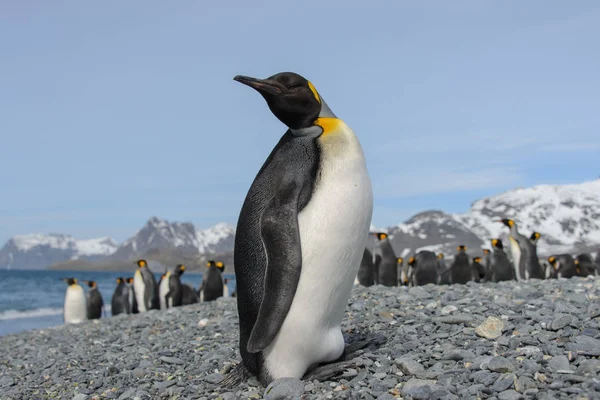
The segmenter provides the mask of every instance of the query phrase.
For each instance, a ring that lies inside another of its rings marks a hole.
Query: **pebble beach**
[[[134,315],[123,315],[79,324],[25,332],[0,338],[0,399],[224,399],[469,399],[598,399],[600,393],[600,281],[591,277],[553,280],[413,287],[354,286],[342,325],[348,343],[360,335],[375,338],[371,345],[359,351],[342,374],[328,381],[286,379],[278,380],[265,389],[253,378],[233,388],[222,388],[217,384],[240,359],[237,351],[238,329],[236,302],[235,298],[222,298],[212,302]]]

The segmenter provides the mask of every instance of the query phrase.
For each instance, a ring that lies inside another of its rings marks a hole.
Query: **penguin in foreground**
[[[136,262],[138,267],[134,274],[133,283],[138,309],[140,313],[153,309],[160,309],[160,305],[158,287],[154,275],[150,270],[145,260],[141,259]]]
[[[420,286],[428,284],[436,284],[438,281],[438,260],[436,254],[430,251],[422,250],[415,257],[411,258],[412,264],[411,263],[412,269],[411,277],[413,286]]]
[[[90,288],[87,294],[87,319],[100,319],[103,313],[104,305],[102,296],[97,287],[97,283],[94,281],[83,281]]]
[[[87,310],[85,293],[83,289],[75,278],[64,278],[61,280],[65,281],[68,285],[65,296],[63,315],[63,320],[65,324],[75,324],[83,322],[87,319]]]
[[[488,249],[483,249],[483,265],[485,272],[485,281],[487,282],[491,282],[492,280],[491,259],[492,258],[491,251]]]
[[[223,296],[223,286],[224,284],[221,271],[224,270],[224,264],[220,261],[209,260],[206,265],[207,269],[204,274],[200,290],[200,302],[206,302],[213,301]]]
[[[311,82],[298,74],[286,72],[262,79],[237,76],[235,80],[256,89],[264,98],[273,114],[289,128],[277,144],[261,168],[251,186],[243,204],[237,224],[234,254],[242,363],[226,380],[231,383],[243,378],[244,370],[258,377],[265,386],[275,379],[283,377],[301,378],[316,366],[342,359],[345,349],[341,323],[366,244],[373,211],[372,187],[361,145],[352,130],[332,112]],[[320,366],[319,372],[335,373],[336,365]]]
[[[508,258],[508,257],[504,251],[503,242],[499,239],[492,239],[491,241],[493,252],[490,268],[491,268],[491,281],[494,282],[508,281],[514,279],[514,269]]]
[[[366,287],[372,286],[374,283],[375,274],[373,260],[373,256],[371,252],[365,247],[359,269],[356,278],[359,284]]]
[[[479,257],[474,257],[472,260],[471,269],[472,275],[472,279],[473,281],[478,283],[483,282],[485,282],[486,272],[484,267],[481,263],[483,258]]]
[[[472,279],[472,275],[469,257],[466,253],[467,249],[465,245],[459,245],[457,248],[457,253],[454,258],[453,262],[450,268],[450,276],[451,284],[465,284]]]
[[[439,253],[437,256],[438,270],[438,284],[441,285],[450,285],[450,274],[451,272],[446,263],[443,253]]]
[[[133,283],[133,277],[128,277],[126,280],[128,286],[129,292],[129,296],[130,310],[132,314],[136,314],[140,312],[139,311]]]
[[[514,220],[505,218],[497,221],[502,223],[510,229],[510,233],[509,237],[513,262],[515,270],[515,276],[518,281],[533,279],[544,279],[544,273],[538,259],[536,245],[532,244],[531,240],[518,232],[517,225]],[[537,244],[537,238],[535,242]]]
[[[380,232],[371,234],[376,237],[378,241],[373,250],[374,262],[374,266],[378,276],[377,284],[380,284],[384,286],[397,286],[398,284],[397,259],[387,234],[385,233]]]
[[[121,276],[116,279],[117,286],[113,294],[111,301],[111,313],[113,317],[120,314],[130,314],[131,312],[129,297],[129,288],[126,282]]]
[[[577,274],[582,277],[586,277],[590,275],[597,275],[597,269],[595,264],[590,254],[588,253],[582,253],[577,256],[574,261],[575,262]]]
[[[571,278],[578,275],[576,265],[573,258],[570,254],[561,254],[557,255],[549,256],[548,261],[552,266],[555,272],[555,278]]]

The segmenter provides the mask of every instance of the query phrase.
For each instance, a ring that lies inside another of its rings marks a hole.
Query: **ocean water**
[[[42,329],[63,324],[63,307],[67,284],[60,279],[67,277],[73,277],[79,280],[91,280],[96,281],[104,302],[106,317],[111,318],[111,299],[116,286],[116,277],[133,277],[133,271],[129,273],[117,272],[40,271],[18,270],[0,270],[0,336],[24,331],[32,329]],[[191,285],[194,289],[198,289],[202,281],[202,273],[195,273],[185,272],[181,278],[182,282]],[[232,279],[228,285],[231,292],[235,285],[235,275],[225,273],[224,277]],[[155,274],[158,283],[161,274]],[[80,282],[87,292],[88,286]]]

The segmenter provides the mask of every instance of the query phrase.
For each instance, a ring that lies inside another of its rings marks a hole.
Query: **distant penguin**
[[[127,277],[126,281],[128,285],[129,293],[129,297],[130,309],[132,314],[136,314],[140,312],[139,311],[137,303],[137,299],[135,293],[133,282],[133,277]]]
[[[467,250],[466,245],[459,245],[457,248],[457,252],[450,268],[451,272],[450,275],[450,279],[452,284],[465,284],[471,280],[472,276],[470,262],[469,258],[466,252]]]
[[[299,74],[285,72],[263,80],[236,76],[237,80],[258,90],[267,102],[273,114],[289,128],[266,161],[253,182],[240,213],[235,237],[234,262],[236,278],[242,366],[265,385],[281,377],[302,378],[311,367],[339,360],[345,349],[341,323],[366,244],[373,208],[373,194],[362,148],[357,137],[344,121],[336,117],[312,84]],[[396,259],[394,255],[391,266],[396,272]],[[395,272],[392,285],[398,285]]]
[[[551,264],[555,271],[556,278],[571,278],[578,275],[576,265],[573,258],[570,254],[560,254],[548,257],[548,262]]]
[[[218,298],[223,296],[223,280],[221,271],[223,266],[223,263],[219,261],[210,260],[206,264],[207,268],[204,274],[200,292],[200,297],[202,302],[207,302],[216,300]]]
[[[195,291],[190,285],[186,284],[182,284],[181,288],[182,294],[182,300],[181,305],[186,305],[195,304],[199,302],[197,293]]]
[[[405,286],[409,285],[410,282],[408,276],[408,265],[404,263],[404,259],[401,257],[397,257],[398,272],[399,280],[399,285],[401,286]]]
[[[472,275],[472,279],[473,281],[478,283],[483,282],[485,282],[486,272],[484,267],[481,263],[483,258],[479,257],[474,257],[472,260],[471,269]]]
[[[64,301],[63,320],[65,324],[75,324],[83,322],[87,319],[87,315],[86,296],[84,291],[75,278],[64,278],[61,280],[65,281],[68,285],[66,292]]]
[[[438,285],[449,285],[451,282],[451,273],[450,269],[447,265],[443,253],[437,254],[438,272]]]
[[[170,274],[170,272],[166,272],[161,275],[161,276],[158,283],[159,292],[159,296],[160,310],[164,310],[168,308],[167,301],[167,295],[169,291],[169,281],[168,277]]]
[[[420,286],[428,284],[437,284],[438,280],[438,265],[439,265],[437,257],[435,253],[430,251],[422,250],[415,256],[411,266],[412,266],[412,286]]]
[[[99,319],[102,317],[104,306],[103,299],[97,287],[97,283],[94,281],[83,281],[89,288],[87,295],[87,319]]]
[[[358,284],[367,287],[372,286],[374,283],[375,274],[373,260],[373,256],[371,252],[365,247],[362,258],[360,266],[358,270],[356,279],[358,280]]]
[[[483,249],[483,265],[485,272],[485,281],[487,282],[491,282],[492,280],[492,276],[491,263],[492,255],[490,250],[488,249]]]
[[[385,286],[398,286],[397,259],[388,237],[389,236],[385,233],[380,232],[371,234],[379,240],[374,247],[373,254],[375,259],[374,264],[378,277],[378,284]]]
[[[130,289],[125,281],[121,276],[116,279],[117,286],[113,294],[111,301],[111,313],[113,317],[120,314],[130,314],[131,312],[129,297],[129,293]]]
[[[592,275],[596,275],[597,271],[596,266],[590,254],[588,253],[583,253],[578,255],[575,259],[576,270],[578,275],[582,277],[586,277]]]
[[[541,238],[541,234],[538,232],[534,231],[530,236],[529,240],[530,242],[533,246],[537,246],[537,244],[540,238]]]
[[[544,273],[544,279],[556,279],[556,273],[553,267],[548,261],[547,259],[543,259],[539,258],[540,266],[541,266]]]
[[[174,269],[172,273],[169,274],[169,290],[167,294],[167,304],[169,308],[182,306],[183,291],[181,281],[181,277],[185,271],[186,267],[182,264],[178,264]]]
[[[137,302],[139,312],[141,313],[153,309],[160,309],[160,305],[158,287],[154,275],[148,266],[146,260],[141,259],[136,262],[138,267],[134,273],[133,284]]]
[[[509,237],[513,262],[515,270],[515,276],[518,281],[532,279],[544,279],[544,274],[538,260],[536,245],[532,244],[531,240],[518,232],[517,225],[514,220],[505,218],[497,221],[502,223],[510,229],[510,233]]]
[[[413,281],[416,264],[416,256],[411,256],[408,261],[407,264],[407,270],[406,275],[408,282],[407,281],[407,286],[413,286],[414,284],[414,279]]]
[[[514,279],[514,267],[510,262],[504,250],[503,243],[500,239],[492,239],[491,241],[493,252],[490,268],[491,270],[491,281],[494,282],[508,281]]]
[[[230,297],[230,293],[228,284],[230,280],[228,278],[224,278],[223,281],[223,297]]]

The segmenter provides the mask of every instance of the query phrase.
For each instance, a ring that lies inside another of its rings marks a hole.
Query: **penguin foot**
[[[361,359],[356,359],[349,361],[336,362],[329,364],[322,365],[308,372],[302,379],[303,380],[311,381],[316,380],[320,382],[330,380],[337,377],[344,377],[344,374],[348,368],[355,368],[364,364]]]
[[[221,381],[216,384],[225,388],[231,388],[237,386],[251,377],[252,375],[244,366],[242,362],[238,363]]]

